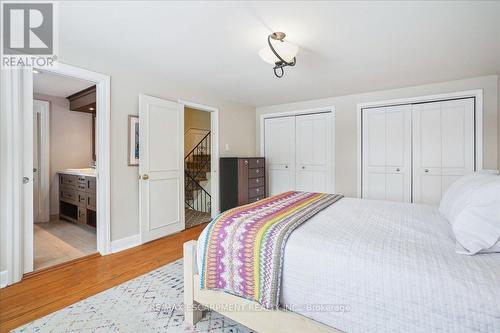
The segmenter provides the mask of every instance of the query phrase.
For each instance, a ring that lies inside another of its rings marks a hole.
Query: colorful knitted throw
[[[235,208],[222,213],[209,224],[205,244],[200,244],[203,248],[203,259],[201,277],[201,288],[219,290],[260,303],[264,308],[273,309],[279,305],[279,297],[284,249],[288,237],[294,229],[325,208],[342,198],[340,195],[291,191],[267,198],[254,203]]]

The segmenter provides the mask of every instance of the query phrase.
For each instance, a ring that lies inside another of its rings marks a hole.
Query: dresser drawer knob
[[[259,173],[261,171],[258,169],[257,168],[256,173]]]
[[[256,192],[260,192],[260,191],[259,187],[256,191]]]
[[[256,183],[259,183],[260,181],[260,179],[258,179],[257,178]]]

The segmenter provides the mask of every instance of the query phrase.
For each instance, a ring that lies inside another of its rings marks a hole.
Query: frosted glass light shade
[[[275,50],[285,61],[289,62],[293,61],[293,59],[297,54],[299,50],[298,46],[289,42],[285,41],[271,40],[271,44],[272,44]],[[259,56],[266,62],[273,65],[280,60],[276,57],[268,45],[259,51]]]

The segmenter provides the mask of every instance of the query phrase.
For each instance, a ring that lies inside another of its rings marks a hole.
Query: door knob
[[[429,171],[429,169],[425,169],[424,172],[428,173]]]
[[[399,172],[400,170],[400,168],[396,168],[396,171]]]
[[[148,180],[149,178],[148,174],[144,174],[142,177],[143,180]]]
[[[23,184],[25,184],[29,183],[29,177],[23,177]]]
[[[302,166],[302,169],[305,169],[305,166]]]
[[[288,165],[286,165],[285,168],[288,168]]]
[[[37,168],[33,168],[33,171],[34,173],[37,172]]]

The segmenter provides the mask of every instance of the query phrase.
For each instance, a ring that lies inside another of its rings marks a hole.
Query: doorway
[[[210,175],[206,179],[210,178],[210,204],[205,206],[211,218],[218,214],[219,209],[218,200],[218,109],[212,107],[184,101],[173,101],[143,94],[139,94],[139,179],[140,235],[141,243],[145,243],[185,229],[185,210],[187,205],[185,199],[185,167],[186,161],[184,141],[184,113],[186,107],[207,112],[210,117],[210,135],[205,134],[194,143],[190,151],[197,156],[187,160],[193,163],[206,164],[210,163]],[[199,144],[204,138],[211,143]],[[199,170],[206,170],[206,167],[200,167]],[[202,221],[207,222],[205,214]],[[189,204],[194,208],[194,203]]]
[[[33,253],[33,270],[36,271],[77,259],[97,252],[96,222],[96,184],[95,123],[96,115],[99,111],[96,106],[96,85],[92,82],[39,70],[33,71]]]
[[[2,112],[0,125],[2,134],[0,157],[2,163],[0,188],[5,200],[0,203],[0,215],[3,227],[3,235],[6,240],[4,248],[5,269],[2,273],[4,280],[2,285],[9,285],[20,281],[25,273],[33,272],[33,245],[34,199],[33,192],[34,188],[33,179],[33,105],[33,74],[38,68],[3,69],[1,74],[2,84],[2,110],[10,110],[10,112]],[[103,255],[110,253],[110,184],[109,180],[110,172],[110,77],[105,75],[58,62],[58,67],[42,69],[46,72],[91,82],[96,86],[96,106],[100,111],[96,118],[96,153],[99,163],[96,168],[96,207],[103,207],[97,211],[96,246],[99,253]]]
[[[212,148],[212,139],[211,116],[210,112],[188,107],[184,107],[184,185],[185,227],[190,228],[210,221],[212,214],[212,190],[211,186],[212,180],[212,160],[211,156]]]

